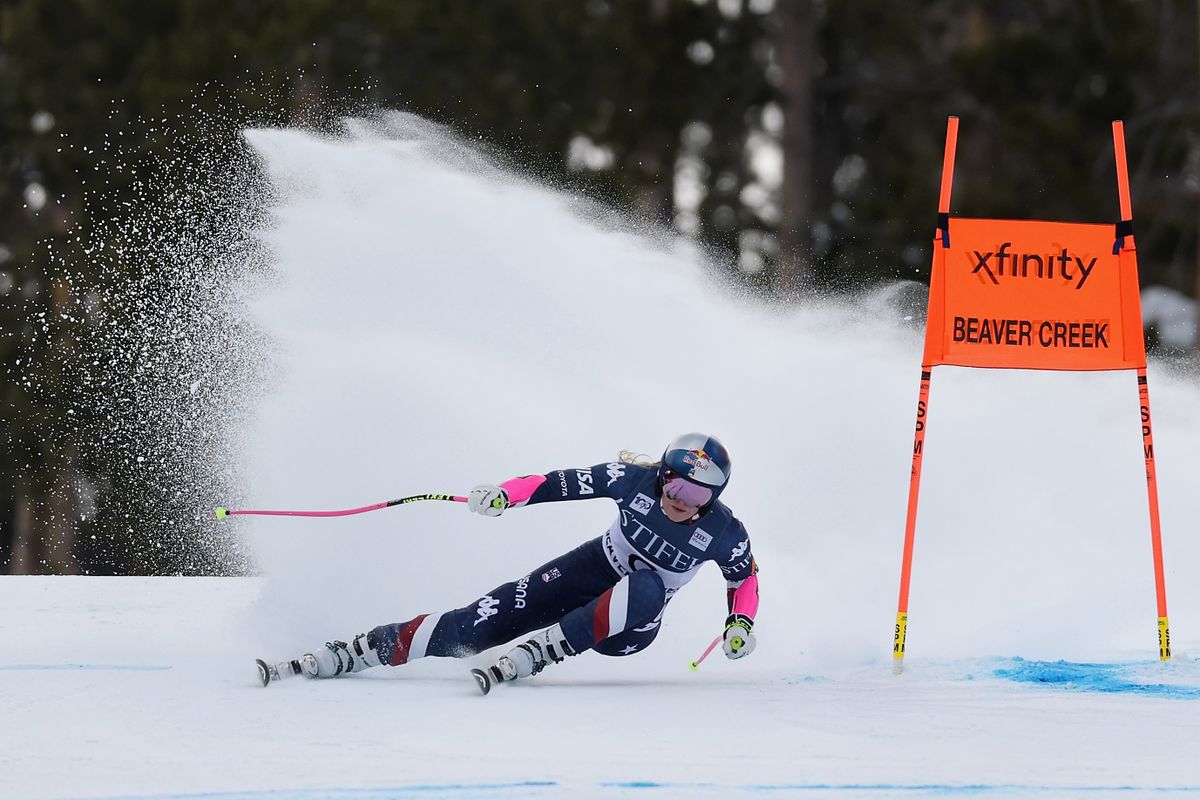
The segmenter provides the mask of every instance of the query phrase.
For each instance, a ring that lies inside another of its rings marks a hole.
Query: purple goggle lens
[[[680,476],[674,476],[669,478],[664,482],[663,489],[664,493],[668,498],[694,508],[699,508],[709,503],[713,497],[712,489],[689,482]]]

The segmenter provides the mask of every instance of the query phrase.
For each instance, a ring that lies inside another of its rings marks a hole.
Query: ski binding
[[[284,678],[296,676],[305,674],[299,659],[275,663],[269,663],[261,659],[256,659],[259,680],[264,687],[273,681],[278,681]]]

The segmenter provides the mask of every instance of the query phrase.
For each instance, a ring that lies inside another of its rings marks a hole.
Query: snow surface
[[[256,686],[253,657],[285,658],[382,623],[462,605],[605,529],[616,511],[608,501],[532,507],[487,520],[449,503],[420,503],[338,520],[231,518],[256,550],[262,578],[2,578],[0,588],[0,798],[164,798],[643,797],[1056,797],[1200,795],[1199,585],[1199,388],[1152,365],[1150,376],[1175,661],[1160,665],[1135,377],[1130,373],[1060,374],[935,369],[911,595],[906,673],[891,675],[892,641],[922,334],[902,321],[885,293],[770,312],[722,292],[687,243],[631,230],[585,203],[514,176],[420,120],[397,114],[330,138],[283,130],[247,133],[270,173],[279,201],[265,238],[276,256],[278,281],[255,290],[254,313],[273,341],[276,370],[242,439],[240,467],[250,482],[230,507],[343,508],[429,491],[463,493],[475,483],[609,460],[623,447],[655,455],[674,434],[698,428],[719,434],[736,460],[727,501],[749,528],[762,573],[757,652],[738,664],[715,655],[693,674],[686,667],[719,631],[725,615],[723,580],[710,566],[674,600],[654,648],[628,659],[585,654],[481,699],[465,670],[498,654],[461,661],[433,659],[341,680]]]

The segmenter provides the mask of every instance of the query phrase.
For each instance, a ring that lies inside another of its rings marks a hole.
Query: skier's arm
[[[759,600],[757,574],[753,574],[748,578],[739,582],[727,581],[727,601],[730,618],[727,623],[735,617],[745,618],[752,625],[757,612]]]
[[[728,609],[724,637],[724,653],[732,660],[751,654],[756,645],[756,639],[752,631],[759,604],[757,565],[750,548],[749,538],[743,526],[738,521],[738,543],[729,552],[728,557],[722,560],[721,567],[727,581],[727,603]]]
[[[468,507],[473,511],[489,516],[497,516],[510,507],[565,500],[589,499],[595,497],[617,498],[628,478],[626,474],[631,465],[618,463],[597,464],[589,468],[562,469],[541,475],[528,475],[510,479],[498,485],[482,484],[472,489],[468,496]]]

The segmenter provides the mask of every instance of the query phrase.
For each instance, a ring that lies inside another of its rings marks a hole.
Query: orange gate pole
[[[922,369],[916,420],[909,493],[906,519],[898,604],[893,643],[893,673],[902,673],[906,643],[909,591],[925,434],[932,366],[923,364]],[[938,236],[943,248],[949,247],[949,214],[958,125],[958,117],[948,117],[938,212]]]
[[[1147,375],[1147,370],[1143,367],[1138,370],[1138,381],[1143,442],[1156,592],[1158,641],[1160,660],[1169,660],[1171,656],[1159,509]],[[1132,213],[1124,134],[1122,121],[1116,120],[1112,124],[1120,209],[1120,218],[1123,226],[1128,226],[1128,235],[1123,240],[1122,249],[1135,250],[1132,232]]]
[[[1147,378],[1145,369],[1138,369],[1138,380],[1140,405],[1151,531],[1153,560],[1155,576],[1157,611],[1157,622],[1160,660],[1165,661],[1170,659],[1171,655],[1160,523],[1154,452]]]
[[[922,370],[916,421],[903,553],[898,606],[893,640],[893,672],[898,675],[902,672],[906,641],[909,593],[919,491],[923,455],[929,392],[931,380],[931,368],[926,366]]]

